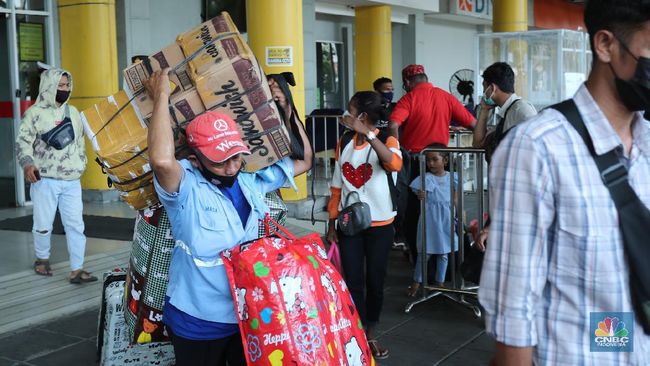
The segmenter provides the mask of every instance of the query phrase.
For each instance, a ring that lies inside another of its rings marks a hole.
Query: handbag
[[[57,150],[61,150],[67,146],[74,141],[75,137],[74,128],[70,116],[68,103],[65,106],[65,116],[62,122],[58,125],[49,131],[41,135],[41,140],[43,140],[47,145],[52,147]]]
[[[344,202],[344,207],[337,216],[338,226],[342,233],[347,236],[353,236],[370,227],[372,223],[371,216],[370,206],[366,203],[360,200],[358,192],[352,191],[346,195]],[[372,147],[368,152],[364,168],[364,180],[365,182],[366,169]],[[349,199],[353,194],[357,196],[357,201],[349,205]]]
[[[343,274],[343,269],[341,261],[339,248],[338,245],[335,241],[330,242],[330,246],[327,254],[327,258],[337,270],[340,274]]]
[[[371,218],[370,207],[367,203],[360,201],[358,193],[359,192],[354,191],[347,193],[344,203],[345,207],[339,213],[337,219],[339,228],[345,236],[353,236],[370,227],[371,225]],[[353,194],[357,196],[357,202],[348,205],[349,198]]]
[[[645,334],[650,334],[650,268],[647,264],[650,253],[650,248],[647,244],[647,229],[650,224],[650,211],[640,199],[629,183],[627,167],[622,163],[615,149],[600,155],[596,154],[592,140],[574,101],[570,99],[550,107],[561,112],[581,136],[595,161],[604,184],[608,189],[616,207],[619,217],[619,222],[629,269],[629,282],[633,308],[636,317],[644,329]]]

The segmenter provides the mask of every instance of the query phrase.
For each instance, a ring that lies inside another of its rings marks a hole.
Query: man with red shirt
[[[449,141],[449,128],[452,120],[456,121],[461,127],[474,128],[476,120],[454,96],[430,83],[422,65],[412,64],[402,69],[402,76],[404,88],[407,92],[398,102],[390,116],[389,131],[393,136],[399,136],[400,145],[408,152],[403,159],[403,167],[398,177],[399,207],[405,207],[409,214],[404,216],[404,230],[411,255],[415,262],[417,254],[416,241],[417,226],[420,206],[417,198],[408,187],[411,181],[419,175],[418,154],[426,147],[436,143],[447,145]]]

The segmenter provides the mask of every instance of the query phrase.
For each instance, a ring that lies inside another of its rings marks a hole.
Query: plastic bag
[[[276,236],[269,236],[239,245],[222,253],[238,315],[240,328],[248,365],[295,366],[331,365],[374,366],[375,362],[369,349],[363,327],[346,285],[341,276],[328,259],[319,235],[314,233],[302,238],[297,238],[279,225],[281,233],[270,228]],[[267,218],[266,227],[271,220]]]

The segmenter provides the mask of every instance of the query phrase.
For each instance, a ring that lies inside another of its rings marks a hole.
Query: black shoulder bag
[[[629,278],[633,309],[637,318],[643,327],[645,334],[650,334],[650,266],[648,262],[650,255],[650,243],[648,239],[647,229],[650,225],[650,211],[639,198],[629,183],[627,167],[621,161],[615,150],[600,155],[596,154],[591,138],[574,101],[570,99],[550,107],[561,112],[581,136],[595,161],[604,184],[608,189],[619,215],[619,222],[629,267]]]
[[[62,122],[58,125],[49,131],[41,135],[41,140],[43,140],[47,145],[52,147],[57,150],[61,150],[67,146],[74,141],[75,137],[74,128],[70,116],[69,108],[68,104],[65,104],[65,116]]]
[[[344,208],[339,213],[337,218],[339,228],[344,235],[349,236],[353,236],[370,227],[372,222],[371,215],[370,206],[366,203],[360,200],[358,192],[352,191],[347,194],[343,203]],[[367,166],[372,148],[370,145],[364,166],[363,180],[365,181],[365,177],[367,173]],[[349,199],[353,194],[357,196],[357,201],[349,205]]]

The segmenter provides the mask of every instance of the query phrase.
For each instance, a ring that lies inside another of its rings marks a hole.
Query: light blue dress
[[[425,176],[426,204],[426,254],[443,254],[451,252],[450,234],[451,226],[450,201],[451,201],[450,184],[451,173],[447,172],[442,176],[436,176],[428,171]],[[421,188],[421,177],[418,177],[410,183],[410,188],[417,193]],[[417,243],[418,252],[421,252],[421,228],[418,224]],[[458,240],[457,235],[454,235],[454,250],[458,250]],[[458,187],[457,177],[454,175],[454,184]]]

